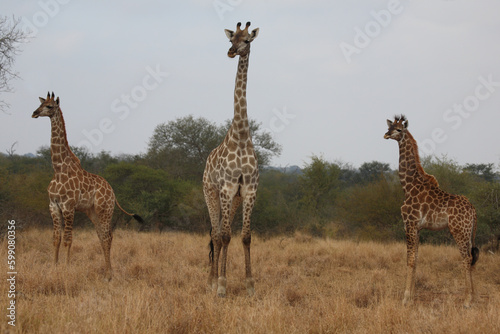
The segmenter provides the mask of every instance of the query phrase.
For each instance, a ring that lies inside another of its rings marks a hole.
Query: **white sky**
[[[109,151],[113,154],[136,154],[146,152],[148,141],[156,125],[190,114],[220,123],[233,116],[233,93],[237,61],[226,56],[230,45],[222,29],[234,30],[237,22],[252,21],[251,29],[260,28],[259,37],[252,43],[247,94],[249,116],[262,123],[283,147],[282,155],[272,165],[305,165],[314,153],[330,161],[340,160],[355,166],[374,160],[387,162],[396,168],[398,156],[397,143],[382,139],[387,129],[386,119],[403,112],[409,120],[410,130],[423,149],[438,156],[445,154],[461,163],[500,163],[500,2],[496,0],[344,1],[277,0],[103,1],[51,0],[29,1],[3,0],[0,14],[23,18],[24,25],[37,29],[30,42],[22,46],[23,52],[16,60],[15,67],[22,79],[11,81],[15,92],[0,95],[12,107],[0,116],[0,151],[4,152],[17,140],[16,154],[35,153],[39,146],[50,144],[50,122],[47,118],[31,119],[31,114],[39,105],[38,97],[53,91],[60,97],[70,145],[91,144],[91,152]],[[341,47],[356,51],[346,57]],[[93,142],[86,137],[85,133],[93,135]],[[156,79],[149,73],[160,72]]]

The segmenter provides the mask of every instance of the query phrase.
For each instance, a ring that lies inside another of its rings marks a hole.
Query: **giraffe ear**
[[[44,98],[40,97],[39,98],[40,102],[43,103],[46,101]]]
[[[407,119],[404,123],[404,127],[405,129],[408,128],[408,121]]]
[[[59,106],[60,102],[59,97],[57,97],[56,101],[55,101],[57,106]]]
[[[249,41],[253,41],[258,35],[259,31],[259,28],[257,28],[253,30],[250,34],[250,36]]]
[[[232,39],[232,38],[234,35],[234,31],[226,29],[224,29],[226,35],[228,39]]]
[[[387,123],[388,127],[391,127],[393,123],[391,120],[387,119]]]

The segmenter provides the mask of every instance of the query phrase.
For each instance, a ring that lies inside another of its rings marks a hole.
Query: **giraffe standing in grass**
[[[453,195],[441,190],[435,177],[426,173],[421,166],[418,151],[417,143],[408,130],[408,122],[404,116],[395,116],[395,122],[387,120],[388,130],[384,137],[386,139],[393,139],[397,141],[399,146],[399,177],[405,196],[405,200],[401,210],[403,220],[405,224],[407,251],[407,276],[403,304],[405,305],[413,298],[415,281],[415,276],[420,229],[440,230],[448,228],[456,241],[463,259],[466,288],[464,307],[470,307],[474,293],[471,271],[479,256],[479,250],[474,244],[477,225],[477,218],[475,209],[466,197],[458,195]]]
[[[238,23],[236,32],[226,29],[225,32],[231,43],[228,55],[231,59],[239,55],[239,59],[234,94],[234,119],[223,142],[211,152],[207,160],[203,178],[203,188],[212,226],[211,233],[211,269],[208,280],[209,288],[216,290],[219,297],[226,297],[226,272],[227,252],[231,237],[231,224],[239,205],[243,202],[243,214],[242,239],[245,257],[246,277],[246,288],[249,295],[254,295],[254,280],[251,272],[250,249],[251,240],[250,217],[255,201],[259,177],[257,160],[250,133],[246,99],[247,74],[250,48],[250,43],[257,37],[259,29],[248,32],[250,22],[247,22],[245,29],[241,30],[241,23]],[[220,273],[218,278],[219,258],[222,249],[222,255]]]
[[[71,150],[68,144],[63,116],[60,106],[59,96],[56,100],[53,92],[52,95],[48,94],[46,99],[39,97],[41,104],[32,114],[32,118],[46,116],[50,118],[51,124],[51,156],[54,176],[48,187],[50,203],[49,207],[53,222],[53,241],[55,249],[54,258],[57,265],[61,238],[61,231],[64,223],[64,245],[67,249],[66,263],[69,264],[72,239],[72,228],[75,210],[84,211],[94,224],[104,253],[107,280],[111,280],[112,276],[110,253],[112,238],[112,227],[111,220],[115,204],[126,214],[132,216],[142,224],[142,218],[135,214],[130,214],[123,210],[117,201],[111,187],[107,181],[100,176],[89,173],[82,168],[79,160]]]

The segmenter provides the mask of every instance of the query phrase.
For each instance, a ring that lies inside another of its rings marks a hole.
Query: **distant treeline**
[[[260,125],[252,122],[253,132],[261,167],[257,201],[252,216],[252,230],[262,236],[292,233],[302,231],[318,237],[344,238],[383,241],[404,240],[404,228],[400,212],[404,197],[397,174],[388,164],[376,161],[363,163],[358,169],[344,163],[327,161],[315,155],[304,168],[279,169],[268,167],[271,157],[280,154],[281,147],[267,134],[260,131]],[[112,220],[116,227],[153,231],[182,230],[208,234],[210,223],[203,195],[201,181],[206,157],[223,137],[228,124],[219,127],[202,118],[198,119],[189,116],[171,122],[159,125],[151,138],[147,153],[140,155],[113,156],[106,152],[91,154],[80,148],[72,147],[85,170],[103,176],[111,184],[122,207],[128,211],[140,214],[147,222],[141,226],[117,209]],[[1,233],[6,232],[7,219],[15,219],[19,229],[34,226],[52,226],[48,205],[47,187],[53,175],[49,148],[45,146],[39,149],[36,156],[19,156],[13,151],[0,155],[0,199]],[[441,188],[449,192],[467,196],[476,207],[478,215],[477,245],[483,244],[500,233],[500,177],[493,164],[471,164],[461,165],[447,158],[422,158],[423,168],[438,179]],[[449,232],[435,232],[423,231],[420,239],[425,242],[447,242],[453,240]],[[83,214],[76,214],[74,224],[78,226],[92,226],[90,220]],[[232,227],[237,231],[241,228],[241,216],[237,215]]]

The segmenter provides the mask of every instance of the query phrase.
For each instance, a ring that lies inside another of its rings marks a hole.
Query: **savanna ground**
[[[179,233],[143,233],[121,230],[115,231],[112,252],[114,279],[110,283],[103,281],[104,269],[102,252],[95,231],[74,230],[71,265],[54,266],[51,230],[33,229],[17,233],[17,315],[15,328],[10,327],[4,314],[0,327],[1,332],[44,333],[425,333],[500,333],[500,256],[482,252],[473,275],[477,298],[471,309],[463,309],[464,281],[459,253],[456,247],[420,245],[415,302],[409,307],[401,307],[406,269],[406,252],[404,243],[376,243],[314,239],[304,235],[265,239],[254,237],[252,241],[253,270],[256,281],[256,297],[248,298],[244,286],[243,252],[239,236],[234,236],[229,248],[227,298],[221,299],[206,288],[208,269],[208,236]],[[2,311],[6,314],[7,301],[7,285],[4,281],[0,286]],[[2,240],[0,258],[6,259],[7,242]],[[66,253],[61,249],[62,263]]]

